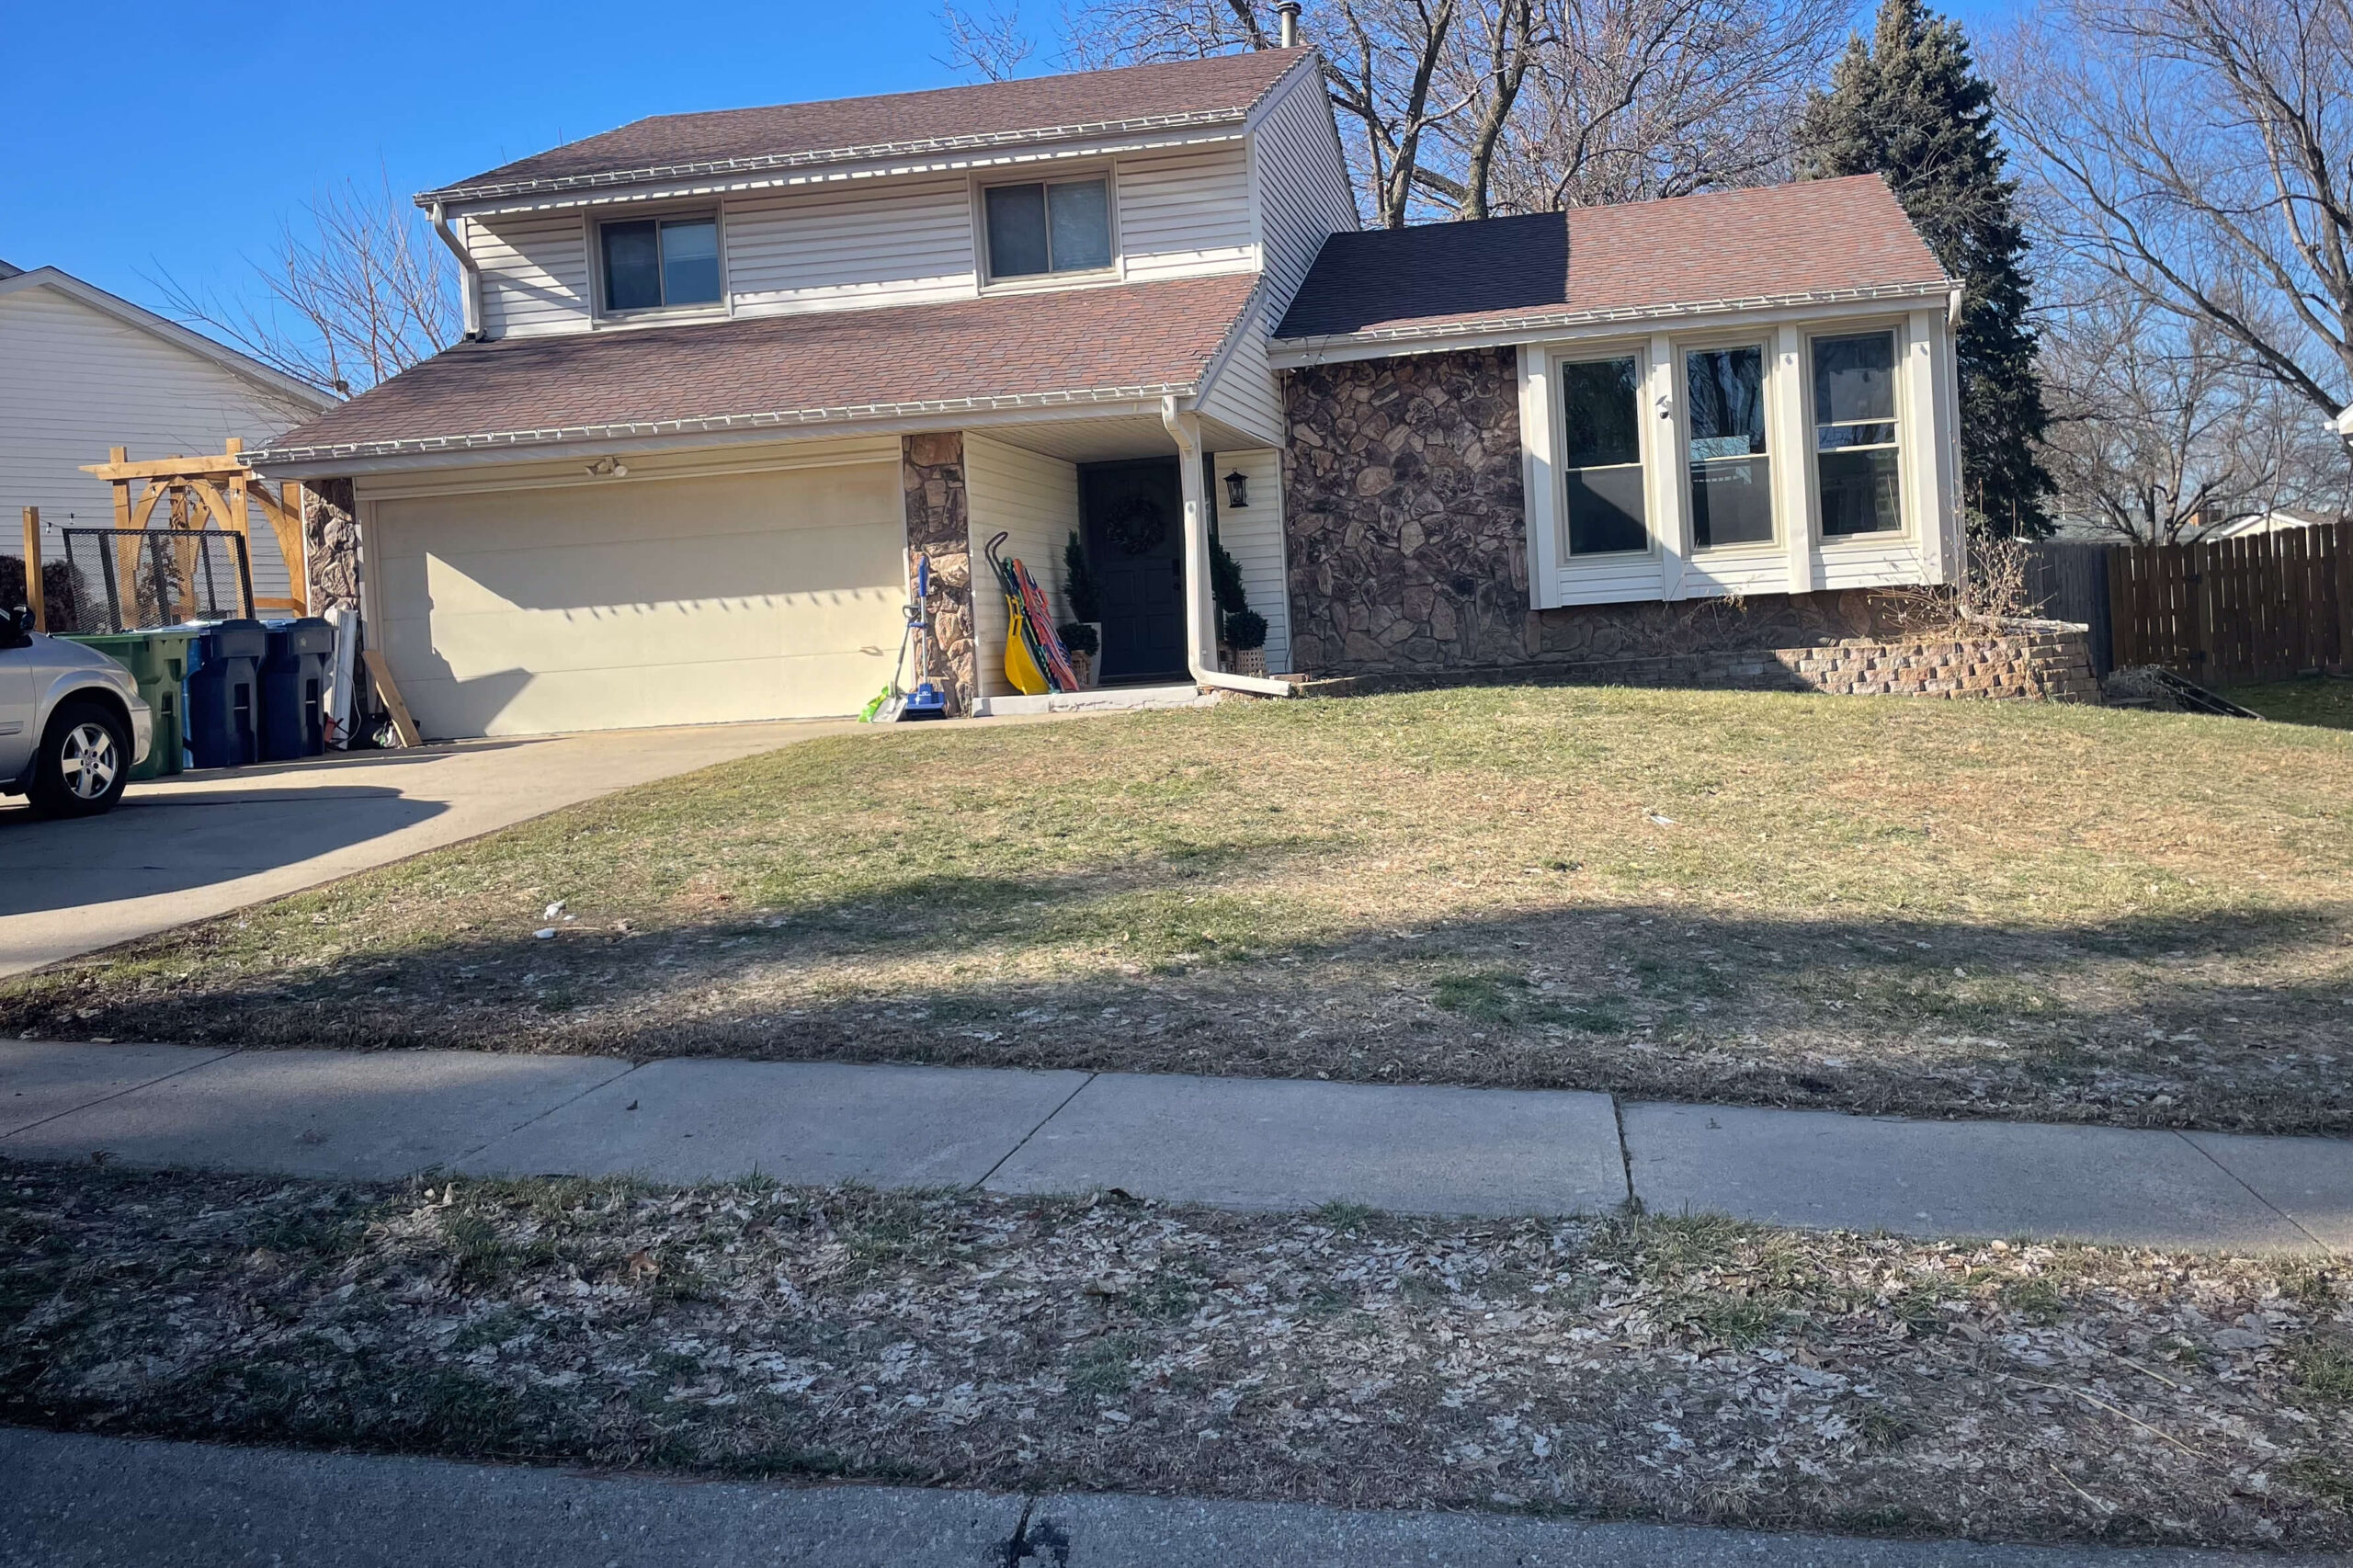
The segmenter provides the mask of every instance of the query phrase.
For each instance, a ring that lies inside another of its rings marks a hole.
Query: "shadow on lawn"
[[[2002,927],[1943,921],[1787,919],[1694,913],[1670,904],[1562,904],[1556,883],[1542,909],[1317,936],[1286,936],[1279,895],[1219,886],[1217,854],[1073,878],[928,875],[847,900],[620,933],[591,916],[554,939],[469,931],[292,970],[211,971],[139,987],[110,984],[99,964],[0,996],[0,1031],[260,1045],[427,1046],[1194,1072],[1606,1089],[1643,1097],[1736,1100],[1919,1114],[2014,1115],[2280,1131],[2353,1132],[2353,981],[2342,910],[2223,910],[2064,927]],[[1072,955],[1062,976],[948,971],[985,953],[1017,960],[1044,950]]]

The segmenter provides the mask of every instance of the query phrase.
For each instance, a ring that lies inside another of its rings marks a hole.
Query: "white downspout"
[[[1184,531],[1185,587],[1189,605],[1187,619],[1188,668],[1198,685],[1264,696],[1288,697],[1294,693],[1288,682],[1226,673],[1213,667],[1216,644],[1215,607],[1210,566],[1210,539],[1202,490],[1202,463],[1197,414],[1179,412],[1175,395],[1163,396],[1160,417],[1178,450]]]
[[[459,242],[446,219],[443,204],[435,201],[428,210],[431,226],[438,236],[455,256],[460,268],[461,313],[464,336],[469,341],[479,341],[483,335],[480,315],[480,274],[478,265],[465,247]]]

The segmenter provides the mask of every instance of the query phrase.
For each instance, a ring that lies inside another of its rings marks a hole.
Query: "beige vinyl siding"
[[[1020,559],[1047,597],[1058,625],[1068,618],[1062,559],[1069,535],[1079,528],[1078,477],[1074,464],[970,433],[965,436],[965,474],[973,575],[974,616],[983,693],[993,698],[1016,694],[1004,671],[1005,640],[1010,626],[1005,598],[994,581],[983,554],[986,541],[1000,530],[1010,534],[1001,552]]]
[[[1120,159],[1118,164],[1119,239],[1127,278],[1136,280],[1251,269],[1256,261],[1251,227],[1247,145],[1238,140],[1204,147],[1178,149]]]
[[[1218,530],[1220,541],[1241,567],[1245,596],[1252,609],[1266,619],[1269,630],[1265,650],[1268,672],[1288,673],[1290,669],[1288,581],[1279,451],[1268,449],[1219,453],[1212,458],[1212,482],[1218,501]],[[1245,476],[1249,505],[1238,510],[1226,501],[1225,477],[1237,470]]]
[[[901,636],[904,535],[898,465],[886,460],[753,472],[379,497],[365,504],[373,625],[409,706],[428,737],[452,738],[853,713],[885,683]]]
[[[526,336],[586,330],[593,324],[591,277],[585,221],[580,213],[559,213],[468,218],[464,240],[481,272],[483,331],[490,337]]]
[[[1199,412],[1245,434],[1275,445],[1287,437],[1279,389],[1267,359],[1266,322],[1255,312],[1239,328],[1233,348],[1200,400]]]
[[[1333,233],[1355,230],[1360,225],[1347,172],[1319,78],[1313,72],[1301,74],[1260,120],[1255,135],[1256,203],[1269,296],[1267,307],[1269,322],[1278,321],[1297,292],[1324,240]]]
[[[973,218],[969,182],[961,176],[875,183],[734,199],[726,208],[724,227],[728,280],[738,313],[757,314],[903,303],[968,297],[976,290]]]
[[[232,435],[255,449],[313,412],[189,349],[141,329],[52,288],[31,286],[0,296],[0,474],[1,553],[20,552],[22,507],[40,508],[45,557],[63,550],[61,528],[113,527],[112,487],[80,469],[107,460],[109,448],[123,445],[134,460],[220,452]],[[263,598],[289,597],[293,574],[256,512],[249,539],[255,594]]]

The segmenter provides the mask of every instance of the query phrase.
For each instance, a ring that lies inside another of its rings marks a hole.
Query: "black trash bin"
[[[232,619],[210,626],[199,640],[199,664],[188,676],[186,715],[188,746],[196,768],[247,766],[259,760],[259,664],[267,653],[267,632],[258,620]]]
[[[306,618],[267,627],[267,651],[259,669],[261,757],[275,761],[319,756],[324,752],[324,699],[335,642],[334,628],[323,619]]]

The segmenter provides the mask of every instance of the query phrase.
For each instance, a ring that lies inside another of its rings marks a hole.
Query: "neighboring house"
[[[523,160],[418,198],[462,262],[469,340],[284,436],[256,460],[273,476],[353,482],[371,633],[428,734],[460,735],[852,712],[889,676],[915,552],[941,576],[929,607],[958,708],[1002,702],[1005,615],[981,552],[999,531],[1062,605],[1063,543],[1080,533],[1103,601],[1105,679],[1241,685],[1218,669],[1206,551],[1214,528],[1270,626],[1268,667],[1322,675],[1564,659],[1672,633],[1685,599],[1740,597],[1773,641],[1859,630],[1861,588],[1950,579],[1958,563],[1950,284],[1876,176],[1576,213],[1362,234],[1314,52],[1298,49],[870,98],[654,118]]]
[[[58,558],[63,528],[114,527],[112,488],[81,468],[107,461],[110,447],[126,447],[133,460],[219,453],[232,436],[253,448],[335,404],[335,397],[51,267],[27,271],[0,262],[0,552],[17,553],[22,507],[40,507],[45,560]],[[266,599],[290,597],[290,570],[268,529],[256,529],[249,540],[255,594]]]

